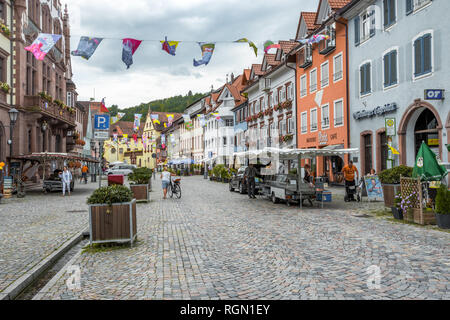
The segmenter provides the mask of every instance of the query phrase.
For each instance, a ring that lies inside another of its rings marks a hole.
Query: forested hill
[[[170,97],[165,99],[152,101],[148,103],[142,103],[137,106],[124,109],[119,109],[117,105],[113,105],[109,107],[110,115],[113,116],[120,112],[124,112],[126,115],[120,120],[125,121],[134,121],[134,114],[142,114],[143,116],[142,120],[145,121],[145,117],[147,113],[150,105],[152,111],[162,112],[166,112],[183,113],[187,106],[188,106],[205,95],[201,93],[193,94],[190,90],[187,95],[183,96],[182,95]]]

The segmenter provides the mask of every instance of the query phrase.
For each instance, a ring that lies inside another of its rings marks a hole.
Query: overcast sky
[[[213,84],[215,89],[223,84],[227,74],[239,74],[253,63],[261,63],[263,54],[263,42],[269,39],[273,41],[293,39],[295,35],[300,12],[316,10],[319,0],[257,0],[251,1],[229,0],[71,0],[62,2],[68,3],[71,26],[71,51],[76,49],[80,36],[95,36],[116,39],[105,39],[91,58],[87,61],[79,57],[72,57],[74,78],[79,96],[79,100],[87,100],[95,94],[96,101],[105,96],[107,105],[116,104],[121,108],[131,107],[141,103],[186,93],[190,90],[194,92],[208,92]],[[144,41],[134,55],[134,64],[127,70],[125,64],[121,61],[122,43],[120,39],[128,37],[143,40],[162,40],[167,35],[169,40],[182,40],[194,42],[181,42],[174,57],[161,50],[160,42]],[[201,59],[201,51],[196,41],[218,41],[212,59],[207,66],[193,67],[193,58]],[[243,37],[253,40],[258,47],[258,58],[246,44],[220,43],[220,41],[233,41]]]

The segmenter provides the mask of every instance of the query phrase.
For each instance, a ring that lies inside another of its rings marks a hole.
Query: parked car
[[[315,195],[315,188],[309,184],[301,181],[299,187],[301,194],[297,191],[297,176],[295,175],[278,174],[270,177],[271,179],[266,179],[265,183],[261,187],[262,194],[266,196],[271,199],[274,204],[280,201],[285,201],[288,206],[293,202],[299,202],[301,197],[302,200],[308,200],[311,205]]]
[[[43,186],[44,192],[49,193],[49,192],[58,191],[62,191],[62,182],[60,176],[59,176],[62,172],[62,170],[58,169],[56,169],[49,177],[49,178],[44,180],[43,182]],[[70,186],[71,193],[74,189],[74,179],[72,179]]]
[[[248,166],[244,166],[240,168],[239,168],[237,172],[231,179],[229,183],[229,189],[232,193],[234,190],[238,190],[240,194],[248,193],[247,192],[247,183],[244,178],[244,174],[247,167]],[[261,174],[261,168],[267,166],[265,165],[254,165],[257,171],[256,179],[255,184],[255,191],[258,195],[260,188],[261,190],[261,185],[264,179],[262,178],[264,178]]]
[[[106,171],[106,174],[109,175],[113,174],[114,175],[123,175],[127,176],[134,171],[132,170],[136,168],[136,165],[124,164],[121,165],[116,165]]]

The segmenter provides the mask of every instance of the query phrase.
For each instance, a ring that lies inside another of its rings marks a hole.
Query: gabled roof
[[[353,0],[320,0],[318,6],[317,13],[315,21],[316,24],[322,24],[323,21],[319,20],[325,18],[324,15],[324,8],[321,7],[324,6],[329,6],[332,12],[335,12],[340,9],[344,7]]]
[[[123,136],[123,134],[127,134],[130,139],[134,133],[135,133],[133,129],[134,125],[134,122],[130,121],[118,121],[118,122],[110,126],[110,130],[109,131],[111,137],[116,132],[119,136]],[[138,137],[141,137],[144,129],[145,123],[141,122],[138,132],[136,133]]]
[[[300,33],[307,33],[311,32],[320,26],[315,24],[317,13],[315,12],[301,12],[297,29],[296,35],[295,37],[298,41],[301,37]],[[302,28],[303,24],[305,26]]]
[[[169,114],[174,115],[174,117],[173,122],[177,120],[181,117],[182,117],[182,114],[178,113],[170,112],[156,112],[152,111],[151,110],[150,115],[158,115],[158,119],[160,123],[161,124],[159,124],[152,122],[153,126],[156,131],[161,131],[165,129],[164,124],[164,123],[168,123],[168,116]]]

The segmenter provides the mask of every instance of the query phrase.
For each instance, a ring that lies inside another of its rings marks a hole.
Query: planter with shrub
[[[403,220],[403,211],[401,207],[401,201],[402,201],[400,193],[397,193],[394,199],[394,206],[392,207],[391,208],[394,218],[399,220]]]
[[[446,229],[450,229],[450,192],[447,187],[443,183],[438,190],[436,198],[435,207],[435,212],[436,222],[439,228]]]
[[[132,191],[127,187],[120,185],[104,187],[95,190],[88,199],[89,211],[90,244],[96,243],[119,242],[131,242],[132,245],[137,235],[136,210],[136,201],[133,197]]]
[[[131,181],[130,188],[133,193],[135,199],[139,202],[148,202],[150,199],[149,195],[150,189],[149,185],[151,180],[152,174],[152,170],[148,168],[135,168],[132,173],[128,177],[129,181]]]
[[[379,173],[379,178],[382,185],[384,198],[385,207],[391,208],[394,207],[394,202],[395,196],[400,190],[400,176],[407,177],[412,177],[412,167],[409,167],[402,165],[396,167],[391,169],[387,169]]]

